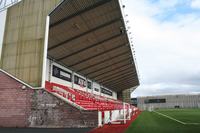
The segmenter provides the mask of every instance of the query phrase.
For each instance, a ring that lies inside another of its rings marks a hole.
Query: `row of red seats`
[[[66,86],[61,85],[54,83],[46,82],[46,89],[51,92],[58,94],[63,97],[70,101],[75,103],[80,106],[86,109],[87,110],[116,110],[123,109],[123,105],[121,101],[116,100],[107,98],[86,92],[80,90],[72,89]]]

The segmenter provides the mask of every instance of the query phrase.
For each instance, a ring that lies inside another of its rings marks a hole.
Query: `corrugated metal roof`
[[[123,19],[118,0],[86,0],[82,1],[78,0],[64,0],[50,15],[50,26],[49,35],[48,56],[80,73],[89,78],[98,82],[107,87],[116,91],[120,91],[139,85],[138,75],[137,74],[135,64],[132,55],[124,24]]]

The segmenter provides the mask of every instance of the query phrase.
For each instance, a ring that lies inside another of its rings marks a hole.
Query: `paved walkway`
[[[91,130],[91,128],[69,128],[71,129],[65,128],[55,129],[51,128],[53,129],[49,128],[0,128],[0,133],[85,133]]]

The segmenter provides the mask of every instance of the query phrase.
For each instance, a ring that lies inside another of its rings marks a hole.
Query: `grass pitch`
[[[172,133],[200,133],[200,109],[163,109],[161,110],[156,110],[156,112],[151,112],[145,111],[141,113],[138,117],[129,127],[126,132],[127,133]],[[179,122],[176,121],[181,121],[181,122],[182,123]],[[180,124],[183,123],[185,124]]]

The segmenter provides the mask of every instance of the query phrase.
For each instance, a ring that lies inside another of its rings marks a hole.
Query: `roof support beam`
[[[116,83],[108,84],[103,84],[106,86],[117,86],[121,84],[125,84],[123,83],[127,84],[132,83],[136,83],[134,82],[138,80],[136,79],[131,78],[129,79],[124,79],[120,81],[116,81]]]
[[[117,84],[125,82],[132,81],[134,82],[136,80],[133,76],[133,74],[131,75],[127,75],[129,76],[124,77],[124,79],[120,78],[122,79],[113,80],[112,82],[105,83],[107,84],[102,83],[103,85],[108,86]]]
[[[124,80],[120,82],[118,82],[111,84],[107,84],[107,86],[114,86],[125,83],[125,84],[129,85],[127,84],[135,83],[133,84],[137,83],[138,80],[134,78],[129,78],[131,79]]]
[[[68,20],[75,17],[76,16],[80,15],[87,12],[88,11],[89,11],[103,5],[111,1],[112,0],[103,0],[99,2],[98,2],[95,4],[91,6],[77,12],[69,16],[65,17],[57,22],[54,23],[49,26],[52,27],[53,27],[58,25],[66,21],[67,20]],[[53,12],[49,15],[52,16]]]
[[[108,22],[98,26],[85,32],[83,32],[83,33],[73,37],[64,41],[53,46],[47,49],[49,50],[49,51],[54,49],[62,45],[70,42],[78,38],[80,38],[80,37],[95,31],[107,26],[113,24],[115,22],[123,20],[121,18],[120,16],[120,18],[116,18]]]
[[[117,92],[124,91],[122,90],[128,89],[132,87],[134,87],[134,86],[130,84],[125,84],[127,85],[117,86],[119,87],[115,86],[109,88],[112,90],[115,90]]]
[[[118,75],[118,73],[115,75],[110,76],[112,77],[102,78],[100,79],[100,83],[105,81],[108,80],[112,80],[114,78],[118,77],[122,77],[128,74],[129,73],[135,73],[135,70],[134,72],[131,68],[131,71],[130,68],[128,72],[124,71],[126,72],[122,71],[123,73],[120,72]]]
[[[127,85],[123,85],[116,87],[118,86],[114,86],[110,89],[116,90],[117,92],[122,91],[126,89],[128,89],[132,87],[134,85],[128,84]]]
[[[126,46],[125,44],[121,44],[121,45],[115,47],[111,49],[105,51],[93,56],[87,58],[81,61],[79,61],[73,64],[69,65],[69,67],[72,67],[78,65],[87,61],[94,58],[102,55],[110,52],[120,48]]]
[[[124,68],[126,69],[126,68],[129,68],[130,67],[130,63],[118,67],[120,67],[114,68],[114,69],[112,68],[111,70],[106,71],[97,75],[92,76],[92,78],[96,78],[103,75],[107,75],[107,74],[111,73],[111,76],[113,71],[117,70],[117,72],[120,72],[121,71],[121,69],[124,70]],[[89,76],[88,74],[87,76]],[[129,67],[126,66],[129,66]],[[123,68],[123,69],[122,68]]]
[[[85,75],[89,75],[93,73],[95,73],[110,67],[121,63],[124,62],[130,61],[130,57],[129,57],[125,59],[123,59],[121,60],[112,64],[110,64],[98,69],[90,72],[89,73],[85,73]]]
[[[133,77],[137,74],[133,71],[129,72],[131,73],[125,73],[121,75],[117,76],[113,77],[115,78],[110,78],[106,80],[106,79],[100,82],[102,84],[110,83],[114,82],[118,80],[121,80],[128,77],[132,77],[131,76]]]
[[[120,92],[124,90],[129,89],[135,86],[133,85],[123,85],[123,86],[111,88],[112,90],[116,90],[116,92]]]
[[[65,56],[58,59],[57,58],[58,61],[68,58],[72,56],[80,53],[86,50],[90,49],[99,45],[101,45],[108,41],[109,41],[118,37],[122,35],[121,33],[118,34],[113,36],[103,40],[103,41],[96,43],[92,45],[86,47],[77,51]]]
[[[77,71],[77,72],[81,72],[87,70],[87,69],[91,69],[91,68],[101,64],[104,63],[105,63],[116,58],[118,58],[127,54],[128,52],[129,51],[125,51],[125,52],[118,54],[110,58],[104,60],[96,63],[92,65],[88,66]]]
[[[112,88],[116,88],[113,90],[120,88],[124,88],[125,86],[129,86],[130,88],[135,86],[137,84],[134,80],[134,82],[129,81],[129,83],[125,82],[115,85],[108,85],[105,87]]]
[[[114,73],[110,75],[103,77],[102,77],[99,79],[94,79],[100,81],[101,83],[103,79],[104,81],[108,79],[109,80],[113,78],[120,77],[123,75],[127,75],[125,74],[130,73],[134,71],[130,69],[130,67],[127,69],[123,70],[119,72]]]
[[[136,85],[132,84],[133,85],[129,84],[128,85],[124,85],[117,87],[113,87],[112,90],[116,90],[116,92],[118,92],[126,90],[134,87]]]
[[[107,86],[110,88],[114,90],[120,90],[118,89],[123,90],[123,88],[129,89],[128,88],[134,87],[134,85],[136,85],[134,82],[129,84],[126,83],[113,86]]]

